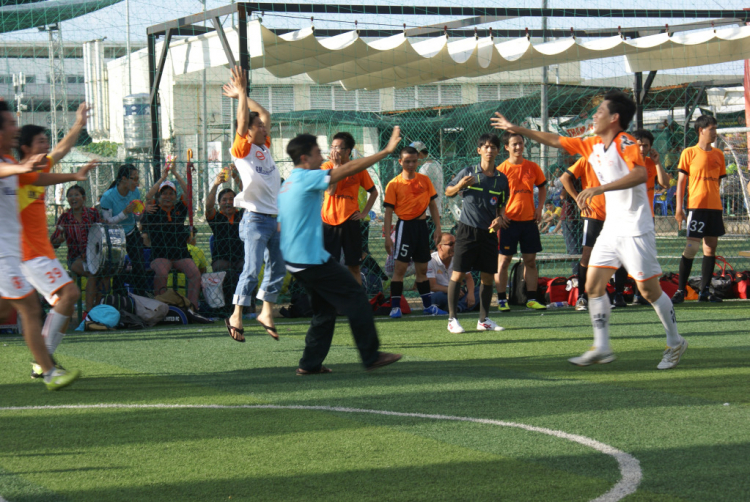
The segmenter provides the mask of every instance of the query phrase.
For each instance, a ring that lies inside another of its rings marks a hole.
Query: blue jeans
[[[286,273],[286,269],[280,249],[280,234],[277,229],[277,219],[272,217],[252,212],[246,211],[239,227],[239,233],[244,245],[244,266],[237,285],[233,299],[233,305],[249,306],[253,303],[252,293],[258,282],[258,278],[261,268],[265,262],[263,281],[258,291],[257,299],[273,303],[277,301]]]
[[[432,297],[432,304],[435,305],[442,310],[448,311],[448,302],[447,293],[434,291],[431,295]],[[464,295],[458,302],[457,306],[457,310],[459,313],[469,311],[467,305],[468,295]],[[479,286],[475,286],[475,303],[471,310],[471,311],[479,309]]]

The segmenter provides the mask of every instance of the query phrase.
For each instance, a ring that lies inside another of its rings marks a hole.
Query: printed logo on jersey
[[[627,148],[636,144],[635,143],[627,137],[626,136],[622,136],[620,144],[621,151],[624,153]]]
[[[414,183],[409,183],[409,186],[411,190],[412,195],[416,196],[427,191],[427,189],[422,183],[418,182]]]
[[[16,190],[12,188],[8,187],[4,187],[3,190],[4,195],[11,196],[17,195],[16,194]]]
[[[259,151],[256,151],[256,158],[259,160],[263,161],[265,160],[265,156],[263,152],[261,150],[257,150]]]
[[[256,165],[258,166],[255,166],[256,172],[262,175],[268,175],[275,171],[275,165],[273,165],[266,167],[260,165]]]
[[[492,196],[490,200],[490,204],[494,206],[495,205],[498,203],[498,198],[496,196]]]

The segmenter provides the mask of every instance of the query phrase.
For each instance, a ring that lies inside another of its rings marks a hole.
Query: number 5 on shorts
[[[409,250],[409,245],[407,244],[402,244],[401,248],[399,252],[399,256],[404,257],[408,256]]]

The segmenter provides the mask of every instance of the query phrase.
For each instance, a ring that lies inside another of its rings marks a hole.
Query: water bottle
[[[547,305],[547,309],[556,308],[568,307],[569,305],[567,301],[562,301],[564,302],[551,302]]]

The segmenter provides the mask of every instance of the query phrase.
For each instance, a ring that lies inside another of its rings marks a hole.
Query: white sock
[[[64,335],[61,330],[69,318],[53,310],[51,310],[47,316],[43,327],[42,332],[49,354],[52,355],[63,339]]]
[[[673,347],[677,346],[680,342],[681,338],[678,332],[673,305],[668,296],[663,292],[659,299],[652,304],[662,323],[666,331],[667,343],[668,346]]]
[[[610,351],[609,340],[609,320],[611,308],[608,296],[606,294],[600,297],[594,298],[589,297],[588,303],[588,307],[594,332],[594,347],[601,351]]]

